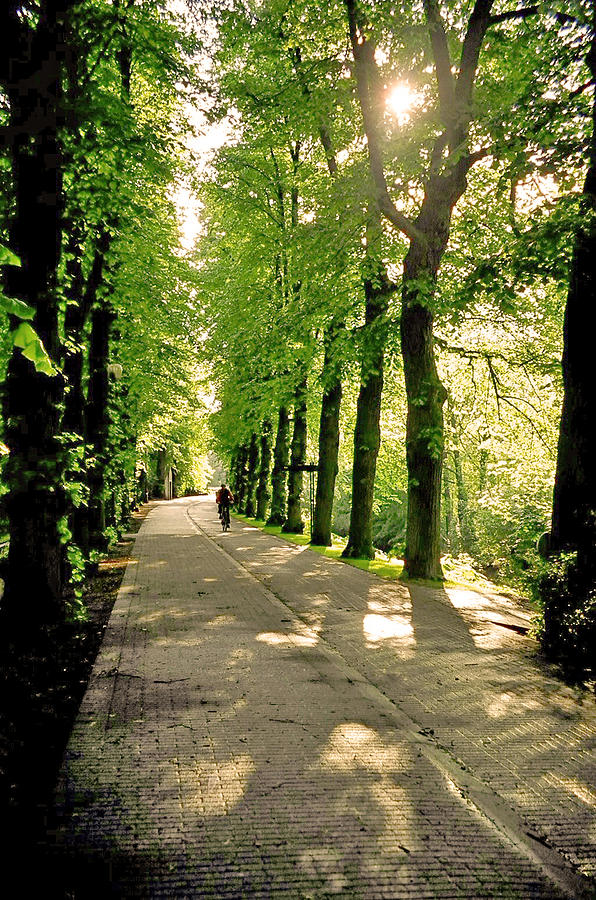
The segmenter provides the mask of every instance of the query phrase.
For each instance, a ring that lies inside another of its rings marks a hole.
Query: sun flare
[[[415,93],[406,83],[398,83],[389,93],[387,99],[387,106],[391,113],[397,117],[399,123],[407,121],[410,117],[410,111],[416,98]]]

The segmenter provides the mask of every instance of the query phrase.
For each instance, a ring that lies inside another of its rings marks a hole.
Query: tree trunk
[[[596,394],[594,388],[593,342],[596,323],[596,274],[594,270],[594,259],[596,252],[596,96],[592,108],[592,129],[589,162],[581,203],[582,218],[576,234],[564,320],[562,369],[564,389],[553,500],[552,527],[548,551],[581,550],[593,553],[596,533]],[[591,45],[586,58],[592,77],[596,81],[596,12],[595,8]]]
[[[9,99],[9,132],[14,198],[14,206],[9,228],[9,244],[21,261],[21,268],[8,268],[6,282],[7,294],[23,301],[36,311],[32,324],[52,359],[57,362],[59,337],[57,279],[61,240],[62,160],[58,131],[61,114],[61,75],[64,41],[62,33],[66,3],[40,2],[37,28],[15,15],[9,21],[10,29],[20,31],[21,47],[16,47],[10,70],[2,64],[3,83]],[[17,632],[59,623],[64,619],[61,520],[65,510],[62,451],[57,439],[63,387],[62,377],[39,373],[17,348],[10,358],[4,392],[5,441],[11,451],[3,474],[9,489],[6,504],[9,522],[10,542],[2,615],[9,638]],[[16,329],[21,321],[11,316],[10,327]],[[0,24],[11,15],[7,7]]]
[[[251,517],[255,517],[256,507],[256,502],[255,498],[258,480],[258,457],[259,449],[257,436],[254,432],[252,433],[248,453],[245,511],[246,516]]]
[[[236,450],[230,455],[229,473],[227,482],[232,490],[232,494],[236,492],[236,479],[237,459],[238,451]],[[225,478],[225,473],[223,477]]]
[[[260,445],[260,462],[258,484],[256,495],[257,504],[256,511],[256,519],[265,520],[270,496],[268,489],[269,475],[271,460],[271,447],[272,425],[268,420],[264,420],[262,427]]]
[[[444,513],[444,543],[449,552],[453,556],[459,555],[459,538],[453,513],[452,482],[451,473],[447,467],[443,468],[443,483],[444,503],[443,507]]]
[[[236,489],[235,494],[238,513],[244,513],[245,509],[246,492],[247,484],[247,473],[248,449],[246,445],[242,445],[238,450],[237,461]]]
[[[272,525],[281,525],[285,522],[287,503],[287,477],[286,470],[289,454],[289,416],[286,406],[279,406],[278,425],[273,457],[271,509],[267,524]]]
[[[452,451],[457,489],[457,510],[459,530],[461,538],[461,546],[464,552],[468,554],[472,554],[476,543],[476,535],[469,503],[467,487],[465,482],[461,459],[461,453],[458,446],[455,446]]]
[[[389,295],[393,289],[383,268],[379,267],[375,279],[365,280],[366,314],[361,369],[361,383],[358,400],[354,438],[354,455],[352,479],[352,497],[348,543],[342,554],[343,557],[374,559],[372,536],[373,505],[376,465],[380,443],[380,422],[384,357],[387,329],[385,318]]]
[[[407,401],[406,454],[408,470],[408,514],[404,574],[412,578],[443,579],[440,559],[441,551],[440,504],[444,438],[443,405],[447,395],[438,375],[434,357],[433,332],[433,315],[428,301],[432,298],[438,267],[433,271],[427,262],[425,252],[413,241],[405,260],[402,300],[401,339]],[[423,284],[427,302],[421,303],[421,286]]]
[[[110,340],[110,332],[115,316],[108,302],[104,300],[92,313],[92,320],[89,353],[89,380],[87,404],[87,441],[93,448],[94,463],[89,469],[89,505],[88,509],[89,527],[89,548],[104,551],[108,548],[105,532],[105,470],[108,463],[109,427],[110,422],[108,406],[109,392],[109,380],[108,371]]]
[[[287,517],[282,527],[282,532],[302,534],[304,530],[304,523],[302,516],[301,504],[303,484],[303,473],[298,467],[305,464],[306,460],[307,434],[307,380],[305,375],[296,389],[294,409],[294,425],[291,445],[290,460],[290,467],[288,477],[288,496]]]
[[[314,516],[311,543],[317,545],[330,546],[332,542],[331,535],[332,513],[336,478],[338,469],[339,435],[339,422],[342,393],[341,377],[336,363],[333,357],[333,341],[339,327],[336,323],[332,323],[326,336],[323,372],[323,391],[319,431],[319,448],[317,481]]]

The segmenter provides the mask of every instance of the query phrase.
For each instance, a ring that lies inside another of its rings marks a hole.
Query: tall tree
[[[380,445],[380,423],[385,347],[387,336],[387,314],[389,299],[394,287],[387,275],[381,256],[381,219],[375,207],[371,212],[367,230],[366,253],[364,268],[365,317],[362,339],[360,385],[354,434],[354,452],[352,476],[352,494],[348,542],[341,556],[373,559],[375,554],[372,538],[373,501],[377,458]]]
[[[66,19],[72,7],[70,0],[40,0],[35,14],[24,14],[21,2],[4,3],[0,17],[0,29],[8,39],[9,53],[3,54],[0,75],[9,106],[8,131],[14,205],[9,227],[9,246],[20,261],[20,267],[11,266],[6,277],[6,293],[28,305],[33,311],[32,325],[53,360],[59,359],[59,316],[58,271],[62,238],[63,178],[63,156],[60,132],[64,119],[62,87],[64,67]],[[4,474],[9,487],[7,506],[11,539],[2,614],[12,628],[58,624],[64,618],[61,520],[65,509],[62,454],[58,434],[63,382],[55,370],[51,375],[41,373],[20,349],[16,348],[10,360],[4,395],[5,440],[11,452]],[[17,330],[20,322],[13,316],[10,325]]]
[[[465,190],[467,173],[479,155],[468,150],[473,90],[482,43],[490,22],[491,0],[477,0],[469,18],[461,46],[459,69],[455,75],[444,21],[437,0],[425,0],[424,9],[434,60],[442,130],[434,143],[430,166],[418,215],[413,219],[405,215],[391,198],[387,184],[382,146],[382,97],[375,88],[378,84],[375,46],[369,25],[357,0],[346,0],[350,36],[372,175],[379,211],[409,240],[409,249],[404,260],[402,292],[401,340],[408,409],[407,431],[408,497],[408,518],[404,572],[411,577],[441,578],[440,549],[440,502],[443,453],[443,404],[447,395],[437,372],[433,342],[433,302],[439,267],[447,245],[453,209]]]
[[[315,500],[314,519],[312,527],[311,542],[316,545],[330,546],[332,542],[331,531],[335,484],[338,471],[338,458],[340,438],[340,413],[342,394],[342,386],[340,362],[337,356],[337,333],[344,329],[343,323],[332,320],[325,336],[325,355],[321,380],[323,386],[318,441],[317,479]]]
[[[588,148],[588,166],[581,197],[580,216],[575,241],[564,320],[562,369],[564,390],[553,501],[551,549],[555,551],[580,549],[583,554],[592,554],[596,533],[596,472],[594,464],[596,457],[596,394],[593,388],[594,375],[591,363],[591,348],[596,320],[596,279],[593,262],[596,249],[596,89],[593,88],[592,125]],[[591,35],[586,60],[592,86],[596,84],[596,6],[592,3]]]

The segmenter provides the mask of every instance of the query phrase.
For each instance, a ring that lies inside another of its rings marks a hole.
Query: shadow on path
[[[457,702],[464,663],[486,661],[485,675],[503,655],[503,647],[478,647],[473,628],[447,599],[387,585],[355,569],[294,549],[251,530],[216,537],[245,568],[238,566],[209,539],[191,532],[181,500],[159,505],[136,542],[137,563],[129,570],[70,743],[60,785],[52,837],[42,852],[53,869],[53,895],[75,898],[121,897],[440,897],[564,897],[525,853],[510,844],[423,751],[423,717],[433,715],[433,704]],[[431,672],[445,680],[453,674],[453,698],[446,684],[427,686]],[[201,528],[218,528],[199,507]],[[372,683],[398,704],[395,709],[371,688]],[[487,704],[488,686],[478,700],[480,710]]]

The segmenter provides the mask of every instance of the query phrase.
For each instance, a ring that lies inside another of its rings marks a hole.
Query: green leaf
[[[12,252],[9,248],[2,244],[0,244],[0,265],[21,266],[21,262],[18,256]]]
[[[24,356],[32,362],[38,372],[41,372],[49,376],[55,375],[57,371],[50,359],[39,337],[32,327],[23,321],[13,333],[12,337],[14,346],[20,348]]]
[[[34,309],[22,301],[15,298],[8,297],[4,295],[0,294],[0,307],[8,314],[13,315],[26,320],[30,320],[34,317],[35,313]]]

